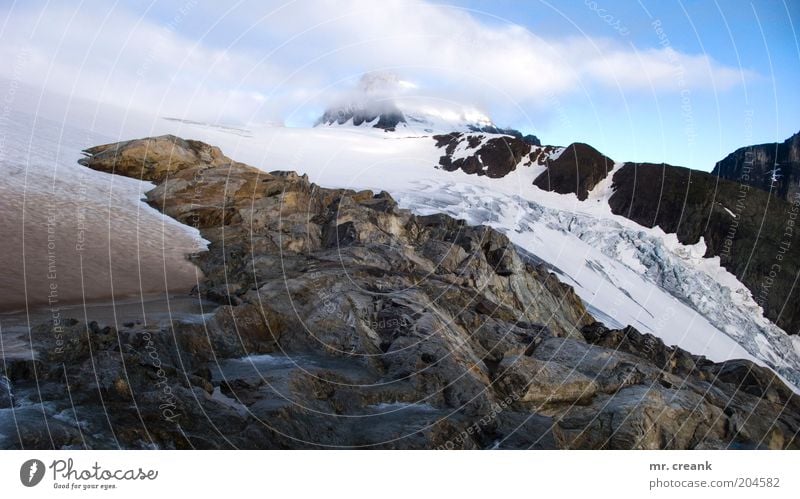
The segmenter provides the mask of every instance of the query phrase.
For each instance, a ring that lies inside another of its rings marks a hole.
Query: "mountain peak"
[[[387,131],[404,130],[415,133],[426,134],[458,132],[481,132],[513,135],[523,137],[517,130],[498,128],[486,112],[473,105],[466,105],[446,98],[420,93],[419,88],[415,83],[402,79],[396,73],[385,71],[365,73],[360,79],[356,87],[337,103],[327,108],[321,118],[317,121],[316,126],[349,126],[377,128]]]

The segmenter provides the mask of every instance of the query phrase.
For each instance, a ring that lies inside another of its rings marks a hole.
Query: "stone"
[[[523,402],[527,402],[539,412],[546,406],[556,404],[586,404],[592,399],[598,389],[597,385],[594,380],[575,370],[558,362],[544,361],[523,355],[505,357],[496,370],[498,377],[498,388],[505,393]]]

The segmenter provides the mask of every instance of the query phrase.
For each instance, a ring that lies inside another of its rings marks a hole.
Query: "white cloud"
[[[219,23],[208,37],[196,40],[183,35],[183,17],[170,16],[162,23],[119,9],[109,12],[100,4],[85,5],[77,14],[62,4],[40,13],[32,8],[14,11],[0,39],[0,58],[11,61],[24,49],[27,59],[23,78],[29,83],[91,99],[188,118],[234,120],[271,119],[322,104],[330,91],[364,71],[390,68],[438,96],[466,100],[481,107],[520,105],[533,108],[546,105],[551,96],[583,91],[582,87],[603,87],[624,92],[654,89],[659,92],[725,89],[742,81],[742,74],[701,54],[684,54],[668,48],[637,50],[620,42],[582,37],[544,39],[516,25],[499,22],[486,23],[464,10],[408,0],[368,1],[309,0],[300,2],[254,2],[228,14],[202,3],[184,15],[193,22]],[[2,65],[0,75],[9,78],[9,66]],[[190,1],[169,10],[175,14]],[[272,41],[259,46],[260,37]]]
[[[266,91],[286,76],[286,69],[257,59],[249,54],[210,47],[181,36],[178,27],[158,24],[123,10],[103,11],[101,3],[77,12],[63,5],[49,6],[45,12],[30,11],[16,12],[0,38],[0,60],[20,60],[22,71],[12,75],[10,71],[0,72],[4,78],[18,78],[26,83],[43,87],[54,92],[167,116],[182,116],[213,120],[221,119],[240,120],[251,118],[262,105],[269,112]]]
[[[464,85],[505,93],[516,99],[536,98],[546,93],[564,93],[573,91],[582,84],[598,83],[627,90],[653,87],[657,90],[668,91],[677,90],[677,68],[683,68],[683,85],[698,89],[724,89],[742,81],[739,71],[722,65],[705,55],[679,53],[670,47],[637,51],[629,45],[604,39],[574,37],[555,39],[544,39],[517,25],[496,22],[491,25],[479,22],[472,14],[456,8],[402,0],[381,1],[352,0],[347,2],[318,1],[300,17],[286,10],[274,24],[287,36],[314,26],[309,36],[324,42],[325,49],[337,51],[329,57],[334,60],[357,60],[369,68],[406,66],[413,71],[426,72]]]

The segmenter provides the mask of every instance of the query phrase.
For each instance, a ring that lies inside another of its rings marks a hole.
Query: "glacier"
[[[521,197],[494,193],[483,187],[460,183],[445,185],[421,183],[418,190],[397,193],[399,205],[421,214],[443,212],[473,224],[486,224],[506,234],[510,240],[551,267],[561,281],[573,286],[593,316],[610,327],[634,326],[640,331],[652,334],[671,344],[718,362],[735,358],[745,358],[770,367],[796,388],[800,384],[800,354],[789,336],[761,315],[761,311],[744,286],[724,275],[717,258],[705,260],[703,241],[693,246],[681,245],[674,236],[656,230],[632,227],[612,218],[602,218],[582,213],[550,208]]]

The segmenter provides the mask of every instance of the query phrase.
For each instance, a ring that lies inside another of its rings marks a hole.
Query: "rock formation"
[[[611,330],[593,320],[573,290],[520,252],[502,235],[488,227],[473,227],[445,215],[415,216],[399,208],[387,193],[322,188],[291,172],[264,172],[231,160],[207,144],[166,136],[92,148],[81,163],[93,169],[154,181],[158,186],[147,193],[147,202],[172,217],[198,228],[210,244],[207,252],[191,256],[207,278],[195,292],[219,304],[197,321],[118,325],[63,319],[57,324],[42,324],[31,332],[35,357],[5,358],[3,364],[8,383],[0,383],[0,447],[49,448],[331,448],[799,448],[800,400],[770,371],[743,360],[716,364],[629,329]]]
[[[534,180],[534,185],[546,191],[554,191],[560,194],[575,193],[579,200],[584,200],[588,197],[588,193],[602,180],[607,176],[614,166],[614,161],[602,154],[591,146],[583,143],[573,143],[560,153],[557,158],[547,161],[547,170]]]
[[[454,132],[447,134],[437,135],[433,137],[438,148],[442,149],[444,154],[439,158],[439,167],[447,171],[461,170],[468,174],[485,175],[491,178],[500,178],[515,170],[520,164],[527,165],[535,164],[544,165],[549,154],[553,152],[558,148],[548,146],[542,147],[538,145],[539,141],[533,136],[522,137],[518,131],[515,135],[499,136],[495,134]]]
[[[781,199],[791,202],[800,194],[800,132],[781,143],[772,143],[749,146],[738,149],[717,163],[711,173],[722,178],[749,185],[768,192]]]

